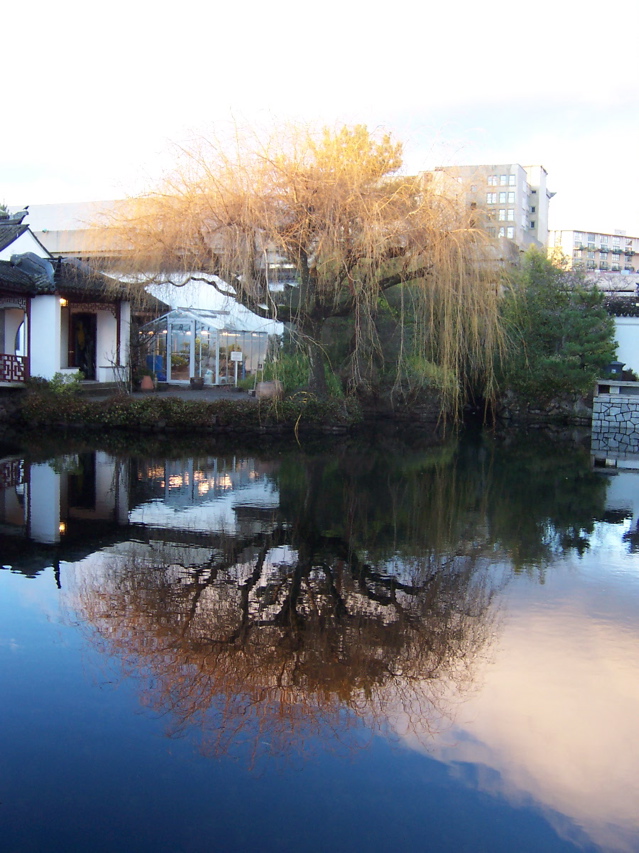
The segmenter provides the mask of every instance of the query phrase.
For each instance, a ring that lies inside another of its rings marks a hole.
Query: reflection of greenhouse
[[[236,376],[240,379],[256,373],[262,366],[266,357],[269,335],[265,332],[250,331],[234,328],[234,321],[228,311],[221,311],[190,309],[175,309],[143,327],[142,333],[148,337],[147,367],[155,373],[159,381],[178,382],[188,382],[191,377],[202,377],[206,385],[233,384]]]

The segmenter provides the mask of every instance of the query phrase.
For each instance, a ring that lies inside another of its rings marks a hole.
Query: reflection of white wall
[[[639,513],[639,471],[621,471],[615,475],[611,476],[606,496],[606,509],[611,510],[624,510],[631,511],[633,515],[633,524],[636,524]]]
[[[112,517],[115,511],[116,505],[116,479],[117,481],[115,462],[113,458],[102,452],[96,452],[95,468],[96,480],[96,498],[95,511],[97,517],[108,518]]]
[[[60,476],[48,464],[35,464],[30,466],[29,483],[29,534],[31,539],[38,542],[50,544],[60,541]]]
[[[24,508],[18,496],[19,489],[23,494],[25,490],[24,485],[16,487],[12,487],[4,489],[0,489],[0,523],[17,527],[23,527],[26,521],[25,517]]]

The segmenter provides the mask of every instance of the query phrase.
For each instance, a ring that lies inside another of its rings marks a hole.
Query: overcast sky
[[[168,4],[115,0],[101,5],[69,0],[36,3],[14,4],[3,10],[4,99],[0,152],[0,201],[17,205],[118,198],[142,190],[169,161],[168,147],[207,126],[223,126],[234,119],[265,128],[275,123],[302,119],[320,124],[359,123],[388,130],[405,143],[406,164],[411,172],[439,165],[474,163],[542,164],[550,175],[551,227],[607,231],[621,229],[639,237],[639,74],[634,43],[639,27],[638,0],[621,0],[612,6],[545,0],[523,6],[451,2],[436,7],[399,0],[381,5],[332,0],[314,5],[279,0],[225,4],[186,1]]]

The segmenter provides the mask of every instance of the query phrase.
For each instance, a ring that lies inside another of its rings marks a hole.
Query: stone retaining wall
[[[632,453],[639,451],[639,396],[616,393],[610,394],[600,394],[595,397],[593,403],[593,411],[591,445],[592,451],[605,450],[613,452]]]

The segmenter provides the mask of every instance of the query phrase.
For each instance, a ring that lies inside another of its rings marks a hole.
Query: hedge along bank
[[[350,400],[319,401],[310,397],[301,400],[265,401],[220,400],[209,402],[190,401],[166,398],[133,399],[124,395],[112,397],[104,401],[87,400],[77,396],[28,391],[22,397],[15,409],[6,419],[27,429],[56,428],[83,428],[95,430],[121,429],[139,431],[205,431],[215,433],[236,432],[294,432],[307,429],[323,432],[344,432],[362,421],[358,405]]]

